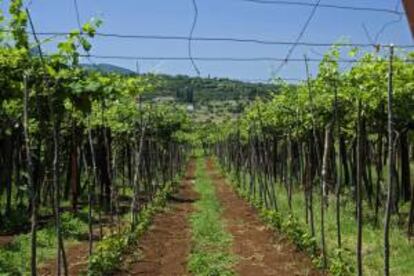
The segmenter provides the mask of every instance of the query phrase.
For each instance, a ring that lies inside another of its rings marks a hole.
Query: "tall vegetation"
[[[122,214],[130,211],[132,215],[130,224],[133,229],[137,222],[137,213],[153,198],[157,191],[173,179],[183,168],[189,148],[187,142],[187,132],[190,128],[189,119],[184,110],[172,105],[145,103],[138,97],[144,92],[154,91],[156,84],[152,78],[106,74],[84,70],[79,64],[80,51],[90,52],[91,40],[101,24],[101,20],[93,20],[84,24],[81,30],[74,30],[58,44],[57,53],[42,53],[42,45],[48,41],[39,41],[35,34],[33,43],[27,34],[29,24],[32,33],[36,33],[28,11],[23,9],[21,0],[10,1],[11,18],[7,28],[0,33],[5,34],[11,33],[13,37],[2,36],[0,47],[1,94],[0,99],[0,180],[0,231],[20,231],[29,222],[21,218],[19,223],[14,223],[16,212],[29,213],[31,222],[31,250],[30,273],[35,276],[38,265],[37,254],[37,232],[39,228],[39,210],[53,215],[56,232],[56,246],[57,274],[68,273],[61,222],[61,214],[68,211],[77,214],[86,208],[89,227],[89,255],[93,250],[94,232],[98,231],[101,238],[106,228],[116,231],[123,227]]]
[[[343,54],[340,48],[333,47],[320,64],[317,76],[297,85],[285,85],[268,100],[257,99],[237,121],[211,126],[209,132],[205,137],[204,144],[209,145],[226,170],[233,173],[240,187],[248,191],[252,197],[262,201],[267,207],[278,211],[282,197],[287,199],[289,212],[293,215],[298,210],[293,210],[292,193],[303,193],[302,215],[310,234],[320,242],[320,266],[327,268],[334,264],[333,257],[350,262],[359,275],[368,270],[364,265],[364,231],[384,225],[384,275],[393,270],[389,263],[389,255],[388,228],[393,227],[406,230],[408,240],[413,236],[414,195],[410,177],[410,165],[412,161],[412,150],[414,67],[412,62],[413,54],[400,52],[394,56],[392,46],[373,53],[364,54],[351,69],[341,70],[338,60]],[[354,208],[355,230],[353,255],[348,252],[349,246],[344,247],[343,222],[345,213],[350,207]],[[332,203],[336,214],[336,244],[326,243],[326,215]],[[315,210],[315,198],[319,204],[320,210]],[[348,53],[354,56],[358,51],[353,49]],[[313,195],[319,190],[320,198]],[[315,215],[321,225],[316,225]],[[331,256],[331,262],[325,258]],[[389,180],[383,181],[387,175]]]

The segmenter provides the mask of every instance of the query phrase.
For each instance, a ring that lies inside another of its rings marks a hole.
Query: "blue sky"
[[[240,0],[197,0],[199,12],[199,20],[193,36],[231,37],[289,41],[294,41],[311,11],[311,7],[286,6],[251,3]],[[189,35],[193,18],[192,0],[78,0],[82,23],[93,17],[100,17],[105,22],[99,31],[103,32],[128,34]],[[373,37],[386,22],[398,19],[398,16],[383,13],[337,10],[320,7],[302,39],[303,41],[320,42],[334,42],[346,37],[353,42],[369,42],[362,26],[364,23]],[[128,39],[96,38],[93,42],[92,54],[103,55],[152,56],[187,56],[187,42],[183,41],[138,40]],[[73,0],[32,0],[30,8],[37,31],[67,31],[77,28],[76,17]],[[245,80],[268,79],[280,63],[267,61],[253,62],[212,62],[196,62],[203,76],[226,77]],[[241,57],[255,57],[262,56],[284,58],[290,46],[239,44],[225,42],[215,43],[193,42],[193,55],[204,57],[224,56]],[[140,61],[141,71],[146,71],[173,74],[183,74],[196,75],[189,61]],[[412,44],[412,40],[405,17],[400,22],[392,25],[380,36],[379,43]],[[399,0],[321,0],[325,4],[333,4],[394,9]],[[287,64],[280,73],[281,78],[303,78],[305,73],[303,63],[292,62]],[[297,47],[292,56],[302,58],[305,53],[312,58],[319,58],[318,52],[323,53],[326,49],[321,48]],[[136,61],[104,60],[92,60],[97,63],[110,63],[132,69],[136,67]],[[54,44],[46,45],[46,50],[53,51]],[[7,8],[8,0],[2,4],[3,9]],[[317,0],[303,0],[314,4]],[[316,71],[316,65],[312,65],[312,72]]]

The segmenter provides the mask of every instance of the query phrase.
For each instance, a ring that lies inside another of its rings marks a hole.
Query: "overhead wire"
[[[190,60],[201,61],[217,61],[244,62],[267,61],[285,61],[285,58],[275,57],[218,57],[220,56],[212,57],[201,57],[175,56],[135,56],[113,55],[90,55],[90,57],[98,59],[108,59],[131,60],[151,60],[155,61],[159,60],[180,61],[186,61]],[[332,60],[332,62],[347,63],[379,63],[385,61],[379,60],[368,60],[350,59],[346,59],[342,58],[337,60]],[[321,58],[308,58],[307,60],[310,62],[323,62],[321,61],[330,62]],[[302,62],[306,60],[303,58],[289,58],[287,62]],[[414,59],[401,59],[401,61],[409,63],[414,63]],[[79,55],[82,57],[87,57],[84,55]]]
[[[318,7],[343,9],[374,12],[382,12],[395,14],[400,16],[399,20],[403,16],[402,12],[398,11],[398,6],[393,10],[373,8],[322,4],[320,0],[315,3],[310,3],[297,1],[257,0],[239,0],[242,1],[263,4],[291,5],[312,7],[312,11],[298,35],[295,41],[283,41],[248,38],[220,37],[198,37],[194,36],[194,32],[197,25],[199,14],[198,8],[196,0],[192,0],[194,15],[189,36],[128,34],[97,32],[95,36],[104,38],[135,39],[162,40],[177,40],[188,41],[188,57],[149,56],[140,56],[98,55],[91,55],[89,51],[85,49],[86,55],[79,56],[86,58],[93,64],[91,58],[101,59],[138,60],[151,60],[190,61],[195,72],[200,76],[200,71],[195,61],[216,61],[245,62],[266,61],[281,62],[278,72],[289,62],[303,62],[304,58],[290,58],[297,46],[322,47],[330,47],[334,45],[344,47],[361,47],[359,48],[374,47],[377,49],[383,47],[389,47],[389,45],[377,44],[378,37],[373,41],[376,43],[347,43],[341,42],[337,43],[315,42],[301,41],[301,40],[315,15]],[[216,42],[249,43],[265,45],[286,45],[291,46],[285,58],[271,57],[193,57],[192,41],[207,42]],[[32,35],[43,36],[65,36],[69,34],[68,32],[38,32],[35,34],[27,32]],[[73,0],[76,14],[76,20],[82,36],[82,30],[79,7],[77,0]],[[337,61],[341,63],[373,62],[377,61],[362,61],[354,59],[340,59]],[[406,49],[414,48],[414,45],[402,45],[394,45],[399,48]],[[321,62],[323,59],[308,59],[309,62]],[[0,32],[8,32],[9,30],[2,29]],[[407,62],[413,62],[413,60],[403,60]]]
[[[357,43],[345,42],[322,42],[300,41],[301,42],[291,41],[265,40],[249,38],[216,37],[200,37],[192,36],[190,41],[207,42],[231,42],[244,44],[247,43],[270,45],[290,46],[292,45],[310,47],[329,47],[333,46],[344,47],[354,47],[363,48],[374,47],[387,48],[391,46],[388,44],[355,42]],[[125,39],[159,40],[179,40],[186,41],[190,40],[189,36],[154,35],[126,34],[114,33],[96,32],[95,37],[103,37]],[[53,31],[40,31],[36,33],[39,36],[65,36],[70,34],[69,32]],[[407,49],[414,48],[414,44],[394,44],[395,48]],[[6,29],[0,29],[0,32],[10,33],[13,31]],[[27,31],[28,34],[33,35],[33,32]]]
[[[77,0],[73,0],[74,2],[74,4],[76,19],[78,27],[80,30],[81,31],[82,31],[81,24],[80,13],[78,4]]]
[[[286,56],[285,61],[282,61],[281,63],[275,72],[276,75],[278,75],[282,69],[286,64],[288,61],[288,60],[293,53],[293,52],[296,48],[298,44],[302,38],[316,13],[317,10],[321,2],[321,0],[317,0],[316,4],[313,6],[312,10],[307,19],[299,34],[295,40],[295,43],[290,47]]]
[[[192,24],[189,36],[188,43],[188,55],[190,59],[192,65],[194,69],[198,76],[200,75],[200,71],[198,67],[193,58],[192,51],[192,38],[197,24],[198,18],[198,8],[196,0],[192,0],[192,3],[194,11],[194,15]]]
[[[75,11],[77,24],[80,32],[80,35],[83,35],[83,30],[81,22],[80,12],[79,7],[77,0],[73,0]],[[86,49],[84,49],[84,50],[86,54],[86,58],[88,61],[92,66],[96,66],[94,62],[91,59],[90,50]]]
[[[384,33],[387,28],[393,25],[400,23],[404,17],[405,14],[404,13],[400,13],[397,19],[396,19],[389,21],[382,25],[382,26],[377,33],[376,33],[374,42],[376,43],[379,39],[382,34]],[[398,11],[401,2],[402,1],[398,0],[396,4],[395,10]]]
[[[404,13],[392,9],[382,8],[363,7],[355,6],[351,6],[332,4],[318,4],[306,2],[298,1],[275,0],[237,0],[240,1],[260,4],[283,5],[299,6],[310,7],[317,7],[335,9],[355,11],[372,12],[381,13],[385,13],[393,15],[400,15]]]

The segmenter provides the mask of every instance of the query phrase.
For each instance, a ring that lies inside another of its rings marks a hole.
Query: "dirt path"
[[[192,182],[194,178],[195,163],[193,159],[189,164],[187,170],[186,175],[178,192],[170,198],[168,211],[155,215],[152,225],[140,242],[137,250],[140,254],[131,254],[129,261],[133,261],[129,266],[121,270],[118,275],[186,275],[186,259],[190,251],[191,241],[191,237],[190,228],[187,222],[187,217],[192,210],[191,206],[196,197],[191,188]],[[88,242],[86,241],[69,247],[66,253],[69,271],[69,275],[83,275],[87,273],[88,257]],[[51,260],[38,269],[38,274],[43,276],[56,275],[56,260]]]
[[[65,246],[65,252],[67,260],[68,267],[68,271],[69,275],[86,275],[88,266],[89,248],[89,243],[85,236],[85,239],[75,244]],[[40,266],[38,270],[38,274],[44,276],[52,276],[57,274],[57,269],[56,258],[49,260]],[[93,231],[94,241],[93,246],[95,247],[96,243],[99,239],[100,234],[99,227],[96,226]],[[104,231],[103,234],[107,233],[110,230],[104,227]]]
[[[0,247],[6,246],[12,242],[14,240],[15,236],[13,235],[0,235]]]
[[[88,242],[86,241],[72,246],[66,249],[66,253],[68,266],[69,275],[81,275],[85,273],[87,268],[88,262]],[[38,274],[44,276],[49,276],[56,275],[57,268],[56,264],[56,260],[50,260],[39,269]]]
[[[217,195],[224,209],[223,216],[227,223],[228,231],[234,236],[232,252],[240,258],[235,268],[238,275],[245,275],[247,276],[260,275],[322,275],[322,273],[313,268],[310,258],[303,253],[297,250],[295,246],[285,239],[266,227],[260,220],[256,212],[250,205],[240,198],[232,191],[230,186],[226,184],[225,180],[216,169],[211,159],[207,160],[207,171],[217,188]]]
[[[129,265],[118,275],[146,275],[150,276],[161,275],[169,276],[188,275],[186,262],[191,250],[191,233],[188,218],[193,209],[192,204],[197,198],[196,194],[192,189],[192,183],[194,180],[195,160],[191,160],[187,169],[186,175],[178,192],[172,196],[167,206],[167,211],[156,215],[149,229],[143,236],[139,243],[138,247],[134,253],[135,257],[130,255]]]

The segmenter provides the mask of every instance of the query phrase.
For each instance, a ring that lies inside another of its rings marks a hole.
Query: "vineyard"
[[[409,275],[412,271],[411,262],[414,215],[414,195],[411,183],[412,171],[412,144],[411,139],[413,95],[413,64],[405,62],[412,56],[394,57],[392,45],[388,50],[390,58],[383,58],[378,53],[368,54],[347,72],[340,72],[337,61],[340,49],[334,48],[325,57],[319,68],[318,76],[300,85],[284,87],[270,99],[256,101],[239,117],[236,128],[233,124],[210,127],[217,130],[214,136],[209,137],[212,153],[216,155],[226,173],[230,174],[241,193],[260,207],[268,220],[278,228],[287,230],[298,245],[316,257],[318,264],[336,273],[376,274],[384,261],[394,275]]]
[[[364,45],[340,42],[332,44],[320,60],[303,58],[307,78],[293,83],[277,77],[269,84],[200,77],[197,58],[192,57],[190,36],[189,60],[199,76],[190,77],[105,69],[91,61],[93,44],[104,21],[94,18],[74,30],[61,34],[54,52],[46,51],[44,45],[56,38],[43,38],[23,0],[12,0],[0,18],[0,275],[382,275],[414,275],[414,257],[414,53],[410,45],[377,45],[369,52]],[[316,61],[319,65],[315,74],[309,66]]]

